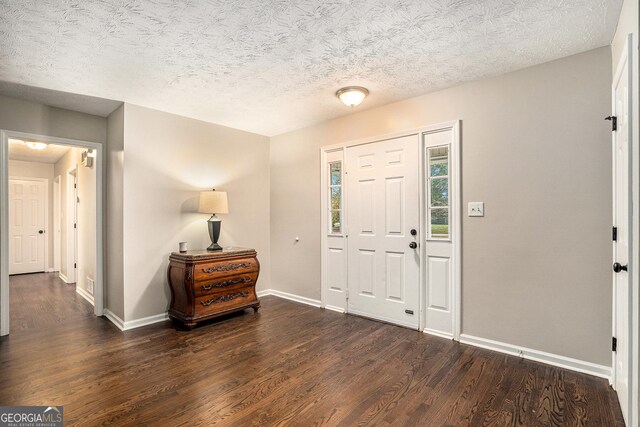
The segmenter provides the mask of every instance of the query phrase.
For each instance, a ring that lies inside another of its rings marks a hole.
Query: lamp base
[[[223,249],[220,245],[216,243],[212,243],[207,249],[207,251],[220,251]]]
[[[207,249],[209,251],[219,251],[223,249],[217,242],[220,234],[221,224],[221,220],[213,214],[208,221],[208,229],[209,233],[212,243]]]

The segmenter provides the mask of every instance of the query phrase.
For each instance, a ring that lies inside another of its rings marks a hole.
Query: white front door
[[[616,339],[617,348],[614,354],[614,368],[615,376],[613,385],[617,392],[623,415],[627,424],[630,405],[629,380],[629,368],[631,343],[630,324],[631,300],[630,295],[629,280],[630,210],[631,189],[630,182],[631,167],[629,154],[630,130],[629,114],[630,98],[630,59],[628,55],[623,57],[614,81],[614,90],[613,115],[617,123],[614,134],[613,161],[613,215],[616,238],[613,245],[613,253],[614,269],[613,278],[615,314],[614,325],[614,335]]]
[[[45,271],[45,219],[46,187],[45,182],[27,180],[9,179],[9,274],[19,274],[37,272]]]
[[[419,227],[419,158],[420,152],[418,134],[346,148],[348,264],[348,312],[418,329],[419,325],[419,255],[417,231]],[[416,230],[416,235],[412,235],[412,230]]]

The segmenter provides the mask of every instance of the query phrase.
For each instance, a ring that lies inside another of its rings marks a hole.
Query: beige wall
[[[610,112],[611,52],[607,47],[490,79],[475,82],[358,113],[271,138],[271,258],[272,288],[315,299],[320,299],[320,242],[319,147],[457,119],[462,120],[462,201],[465,212],[468,201],[485,201],[485,218],[462,218],[463,333],[610,366],[611,315],[610,236],[611,220],[611,168],[609,127],[603,119]],[[294,245],[294,236],[300,236],[300,242]]]
[[[102,143],[106,142],[106,122],[105,118],[47,106],[17,99],[0,96],[0,129],[32,133],[49,136],[81,140]]]
[[[124,321],[162,314],[167,310],[170,298],[166,275],[169,254],[178,249],[178,242],[186,240],[192,249],[206,248],[210,244],[206,223],[208,215],[197,213],[199,191],[214,188],[228,192],[230,214],[222,215],[222,230],[219,243],[225,246],[235,245],[256,248],[262,266],[257,289],[269,288],[269,141],[267,137],[136,106],[124,104],[124,141],[125,153],[123,178],[124,292]]]
[[[105,306],[119,318],[124,320],[124,291],[123,264],[124,260],[123,231],[123,184],[124,150],[124,106],[121,106],[108,117],[106,158],[105,228],[110,231],[105,234],[105,279],[106,287]]]
[[[611,44],[612,50],[612,68],[614,73],[618,65],[618,61],[621,55],[628,33],[634,33],[636,38],[638,37],[639,15],[640,13],[638,0],[624,0],[622,9],[614,37]]]
[[[48,180],[48,184],[47,195],[48,199],[46,203],[48,204],[47,232],[48,248],[48,264],[44,267],[51,270],[54,265],[53,249],[54,245],[53,212],[53,189],[54,171],[53,164],[14,160],[9,160],[8,165],[8,174],[9,178],[16,177],[39,178]]]
[[[73,214],[68,207],[67,203],[68,197],[73,198],[73,194],[67,194],[68,186],[70,177],[68,173],[70,169],[76,168],[78,186],[77,190],[79,201],[77,208],[77,269],[76,286],[87,292],[87,277],[96,280],[96,193],[96,168],[95,164],[90,168],[81,165],[81,155],[85,148],[71,148],[54,166],[54,176],[61,176],[61,272],[64,276],[69,277],[67,253],[69,234],[73,232],[72,228],[68,227],[68,223]]]

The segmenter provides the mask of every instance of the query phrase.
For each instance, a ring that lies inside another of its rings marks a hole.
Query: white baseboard
[[[266,290],[258,291],[256,296],[261,297],[271,295],[279,297],[285,299],[316,307],[321,307],[321,301],[305,297],[300,296],[277,290],[273,289],[268,289]]]
[[[325,305],[323,308],[327,310],[333,311],[344,314],[346,312],[344,308],[340,307],[333,306],[329,305]]]
[[[579,372],[584,373],[611,380],[611,367],[606,366],[545,352],[483,338],[462,334],[460,340],[461,343],[483,348],[551,365]]]
[[[48,268],[44,271],[48,273],[54,272],[58,271],[54,268]]]
[[[267,289],[265,290],[261,290],[256,292],[256,294],[258,298],[271,295],[271,289]]]
[[[69,282],[67,276],[63,274],[60,271],[59,276],[59,278],[64,282],[68,284]]]
[[[168,313],[163,313],[143,318],[133,320],[125,322],[118,316],[106,308],[104,311],[104,316],[112,322],[117,327],[121,330],[124,331],[164,321],[169,319]],[[258,297],[262,297],[271,295],[316,307],[321,307],[320,301],[283,292],[271,289],[267,289],[256,292]]]
[[[453,339],[453,335],[439,331],[427,328],[424,328],[423,331],[426,334],[437,336],[443,338],[449,339]]]
[[[104,311],[104,316],[108,319],[117,327],[122,331],[129,330],[157,323],[162,322],[169,319],[167,312],[155,315],[129,321],[124,321],[118,316],[106,308]]]
[[[158,314],[133,320],[124,322],[124,330],[127,330],[149,325],[165,321],[169,319],[168,312]]]
[[[122,331],[124,331],[125,330],[124,321],[119,317],[109,310],[105,308],[104,312],[104,316],[109,320],[117,327]]]
[[[86,300],[92,305],[95,305],[93,295],[89,294],[88,292],[77,285],[76,286],[76,293],[83,297]]]

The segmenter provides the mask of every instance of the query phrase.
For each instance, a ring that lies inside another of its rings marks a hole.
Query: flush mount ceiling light
[[[26,144],[28,147],[34,150],[42,150],[46,148],[47,146],[47,144],[42,142],[28,141],[27,140]]]
[[[369,93],[369,92],[366,88],[357,86],[350,86],[339,89],[336,93],[336,95],[346,106],[354,107],[360,104],[365,98]]]

